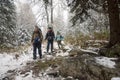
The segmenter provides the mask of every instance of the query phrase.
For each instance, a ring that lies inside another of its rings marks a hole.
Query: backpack
[[[41,38],[37,37],[34,39],[34,43],[40,43],[40,39]]]
[[[60,40],[63,40],[64,38],[61,34],[60,36]]]
[[[49,32],[48,34],[48,38],[46,39],[50,40],[53,40],[54,36],[53,32]]]

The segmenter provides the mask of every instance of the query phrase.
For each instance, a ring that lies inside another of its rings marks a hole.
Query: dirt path
[[[6,77],[6,78],[10,77],[11,78],[10,80],[14,79],[12,78],[16,76],[16,79],[14,80],[24,80],[22,79],[27,80],[37,80],[37,78],[34,78],[32,74],[32,71],[22,74],[20,74],[21,69],[22,70],[24,71],[24,67],[30,64],[38,61],[40,59],[35,60],[35,61],[31,58],[33,58],[32,50],[32,47],[30,46],[31,47],[27,47],[29,48],[25,50],[20,52],[16,52],[11,54],[3,53],[5,54],[0,54],[0,80]],[[42,61],[46,60],[47,58],[48,60],[52,58],[56,58],[58,56],[67,56],[68,54],[69,53],[64,53],[60,50],[57,50],[59,51],[55,53],[53,57],[53,55],[46,55],[45,53],[46,49],[46,45],[44,44],[42,47],[43,58]],[[43,76],[43,77],[39,77],[38,80],[40,80],[40,78],[42,78],[41,80],[47,80],[45,79],[49,77],[47,76]],[[56,44],[57,43],[53,44],[56,45]],[[56,48],[58,47],[56,46],[55,46]]]
[[[39,72],[37,72],[39,68],[39,67],[35,65],[37,64],[39,65],[43,62],[44,63],[47,61],[54,60],[60,57],[65,58],[70,56],[72,52],[72,55],[76,55],[77,52],[75,48],[75,52],[73,47],[73,49],[68,46],[65,46],[64,49],[66,50],[59,50],[57,46],[56,42],[54,45],[55,51],[54,55],[49,55],[45,53],[46,49],[46,44],[43,44],[42,47],[43,58],[40,60],[41,59],[33,60],[33,53],[32,55],[33,51],[31,50],[33,50],[31,46],[29,46],[26,50],[18,52],[17,52],[10,54],[11,53],[7,54],[7,53],[0,54],[0,80],[62,80],[62,76],[61,78],[60,76],[55,78],[52,76],[48,76],[47,73],[48,72],[53,69],[51,67],[47,67],[44,71],[42,70]],[[96,63],[97,63],[106,67],[114,68],[115,64],[116,65],[114,61],[111,60],[111,58],[103,57],[95,57],[96,61]],[[78,49],[78,51],[80,51],[81,53],[81,51],[89,54],[93,54],[97,55],[96,49],[96,47],[94,51],[94,48],[91,48],[86,50],[82,49]],[[46,64],[41,66],[40,67],[44,67]],[[35,76],[35,72],[37,73]],[[37,63],[41,63],[39,64]],[[51,72],[50,73],[51,75]]]

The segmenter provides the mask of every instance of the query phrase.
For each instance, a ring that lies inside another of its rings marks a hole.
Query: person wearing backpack
[[[51,52],[53,52],[53,45],[54,39],[55,37],[54,32],[51,27],[49,27],[45,37],[45,40],[47,40],[47,54],[49,51],[50,44],[51,46]]]
[[[37,27],[39,26],[35,26],[35,28],[33,32],[31,41],[33,46],[33,58],[34,60],[37,59],[36,53],[37,55],[37,48],[38,50],[40,60],[42,57],[42,53],[41,46],[43,38],[42,31],[41,32],[40,28]]]
[[[61,35],[59,31],[57,31],[57,34],[55,39],[57,42],[59,49],[62,49],[63,47],[62,43],[60,42],[63,40],[63,36]]]

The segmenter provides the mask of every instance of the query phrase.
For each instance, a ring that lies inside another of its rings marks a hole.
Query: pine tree
[[[13,1],[9,0],[0,0],[0,44],[3,45],[3,44],[7,45],[7,43],[13,44],[13,43],[15,40],[15,30],[14,30],[16,25],[15,20],[16,22],[15,17],[16,19],[15,11],[15,7]]]
[[[71,11],[71,12],[75,14],[73,18],[70,20],[73,22],[73,26],[76,25],[76,22],[82,23],[83,22],[86,20],[88,20],[86,19],[91,16],[88,14],[88,10],[91,9],[95,10],[96,11],[101,13],[102,12],[107,12],[109,18],[110,30],[110,36],[109,43],[106,47],[106,48],[110,48],[116,44],[120,42],[120,36],[119,38],[120,32],[120,25],[119,21],[120,23],[119,12],[120,14],[119,9],[120,0],[74,0],[70,1],[72,0],[67,0],[68,4],[69,7],[70,5]],[[102,9],[99,9],[99,7],[102,7]]]

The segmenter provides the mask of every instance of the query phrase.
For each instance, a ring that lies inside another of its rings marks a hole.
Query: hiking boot
[[[53,54],[49,52],[48,54],[50,55]]]
[[[38,57],[41,59],[42,59],[42,56]]]
[[[49,55],[49,52],[46,52],[47,55]]]
[[[38,58],[33,58],[33,60],[36,60]]]
[[[56,51],[51,51],[51,53],[54,53]]]

